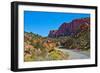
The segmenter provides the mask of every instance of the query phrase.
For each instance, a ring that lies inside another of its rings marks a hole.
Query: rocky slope
[[[28,33],[30,32],[25,32],[24,35],[24,61],[27,62],[34,61],[38,61],[53,60],[61,60],[68,59],[68,54],[64,54],[63,52],[56,49],[55,48],[56,46],[57,48],[59,44],[57,44],[59,43],[54,40],[49,38],[47,38],[41,37],[40,35],[32,33],[33,32]]]

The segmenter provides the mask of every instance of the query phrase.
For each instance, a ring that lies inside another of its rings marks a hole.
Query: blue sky
[[[48,34],[50,30],[54,30],[58,29],[61,24],[65,22],[70,22],[74,19],[81,18],[90,17],[90,14],[86,14],[72,13],[64,13],[58,12],[60,13],[56,12],[44,12],[30,11],[24,11],[24,31],[29,32],[31,32],[36,33],[42,36],[48,36]]]

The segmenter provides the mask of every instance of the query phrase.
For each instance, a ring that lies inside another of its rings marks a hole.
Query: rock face
[[[79,19],[72,20],[72,22],[68,23],[65,22],[62,24],[61,25],[58,29],[59,30],[50,30],[48,37],[53,37],[66,36],[77,34],[79,32],[81,31],[79,30],[83,30],[87,28],[88,26],[89,28],[90,22],[90,18],[83,18]]]

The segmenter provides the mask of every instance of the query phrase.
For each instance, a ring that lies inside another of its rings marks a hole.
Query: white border
[[[63,66],[67,65],[65,66],[78,65],[82,65],[91,64],[95,64],[95,10],[91,9],[86,9],[82,8],[84,9],[80,8],[82,9],[74,8],[66,8],[68,7],[64,8],[60,7],[56,7],[40,6],[31,6],[23,5],[19,5],[18,8],[18,29],[19,27],[18,32],[19,32],[18,35],[19,40],[18,45],[19,45],[18,48],[18,68],[30,68],[43,67],[58,66]],[[35,11],[44,11],[49,12],[47,11],[52,12],[66,12],[64,13],[68,12],[73,13],[71,12],[78,13],[87,13],[91,14],[91,55],[90,59],[85,59],[75,60],[71,60],[55,61],[43,61],[39,62],[41,61],[35,62],[24,62],[24,54],[23,56],[24,52],[24,16],[23,18],[24,14],[24,10]]]

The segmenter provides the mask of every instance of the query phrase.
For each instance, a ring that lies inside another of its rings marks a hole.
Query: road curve
[[[61,49],[56,48],[56,49],[61,51],[65,53],[68,53],[69,55],[69,59],[86,59],[90,58],[90,56],[85,54],[81,52],[79,52],[72,50],[67,49],[63,49],[59,48]]]

